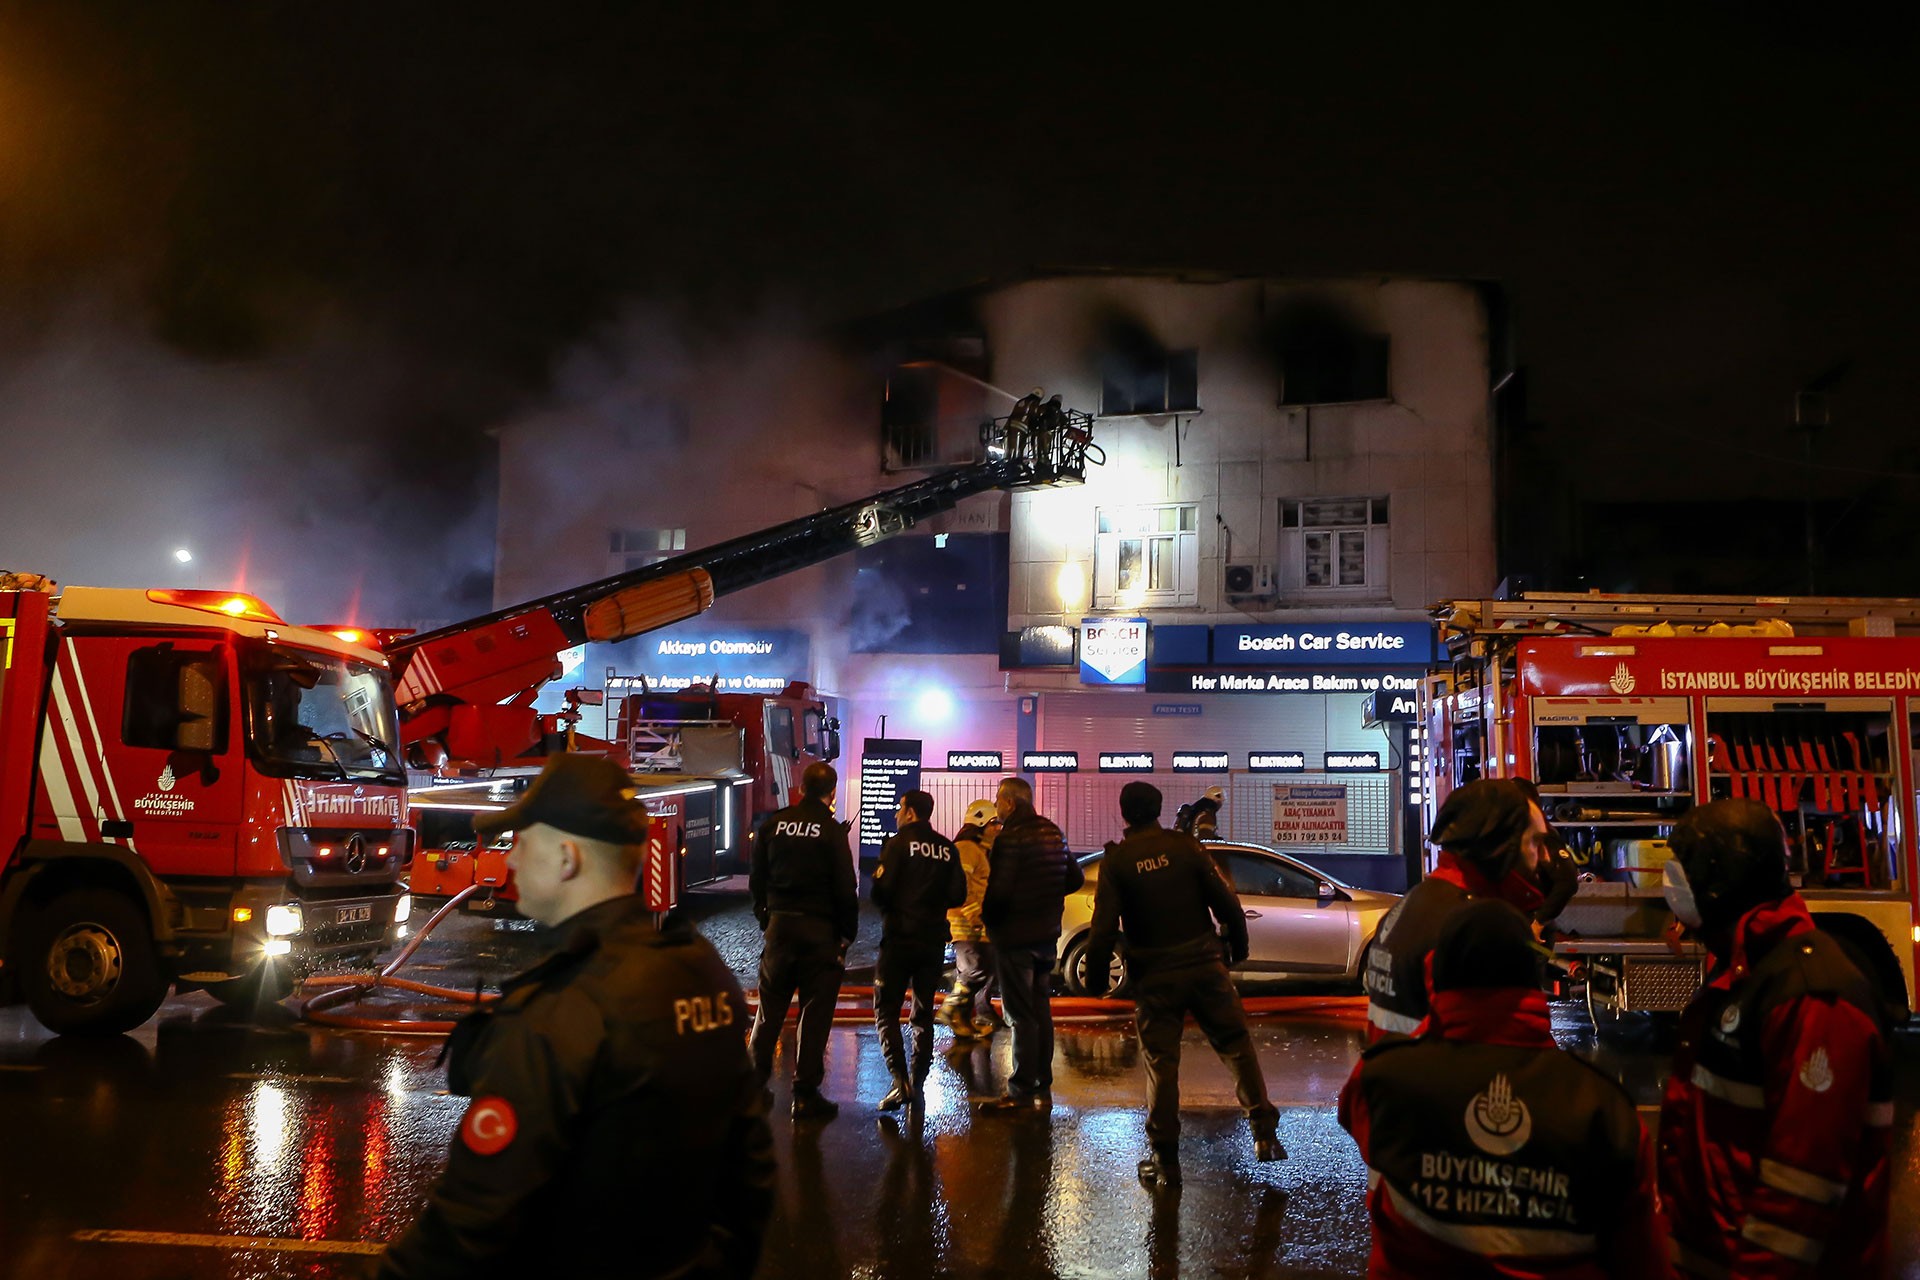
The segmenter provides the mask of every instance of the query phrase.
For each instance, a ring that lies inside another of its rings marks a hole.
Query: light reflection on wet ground
[[[1257,1165],[1226,1074],[1195,1032],[1186,1041],[1182,1195],[1151,1197],[1137,1185],[1144,1084],[1136,1044],[1124,1030],[1074,1028],[1059,1036],[1054,1112],[1015,1118],[975,1114],[967,1100],[996,1094],[1008,1068],[1006,1040],[955,1049],[942,1031],[923,1118],[881,1117],[873,1108],[888,1086],[870,1028],[836,1029],[825,1089],[846,1108],[834,1123],[797,1125],[784,1117],[787,1040],[778,1085],[779,1202],[761,1274],[769,1280],[849,1276],[1359,1276],[1365,1265],[1364,1171],[1331,1108],[1362,1043],[1359,1024],[1324,1021],[1263,1022],[1256,1033],[1291,1160]],[[381,1242],[403,1230],[432,1181],[465,1100],[445,1096],[437,1042],[311,1030],[276,1012],[255,1026],[197,996],[171,1001],[158,1019],[132,1036],[95,1043],[48,1038],[21,1009],[0,1010],[0,1111],[10,1136],[0,1151],[0,1276],[145,1277],[343,1277],[369,1274],[369,1258],[76,1242],[74,1232],[104,1230]],[[527,960],[538,939],[471,921],[432,961],[460,987]],[[1562,1010],[1555,1033],[1624,1081],[1642,1104],[1655,1104],[1666,1061],[1656,1046],[1596,1047],[1582,1018]],[[1895,1204],[1912,1204],[1920,1181],[1913,1122],[1915,1037],[1902,1035]],[[1896,1207],[1894,1257],[1920,1261],[1920,1228]]]

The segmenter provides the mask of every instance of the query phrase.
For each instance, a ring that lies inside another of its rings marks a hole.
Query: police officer
[[[1372,1039],[1412,1034],[1427,1013],[1426,960],[1445,920],[1472,898],[1499,898],[1527,913],[1537,906],[1542,898],[1533,874],[1544,849],[1547,828],[1542,812],[1516,780],[1482,779],[1452,790],[1436,815],[1428,841],[1441,849],[1434,869],[1389,912],[1370,947],[1363,983],[1369,995],[1369,1032]]]
[[[1277,1110],[1270,1102],[1243,1008],[1223,958],[1216,923],[1224,930],[1234,964],[1246,959],[1249,936],[1239,900],[1196,839],[1159,826],[1163,794],[1149,783],[1133,782],[1123,787],[1118,801],[1126,828],[1124,840],[1109,845],[1099,871],[1087,958],[1086,985],[1095,996],[1106,992],[1115,937],[1124,931],[1138,1037],[1148,1076],[1149,1106],[1146,1128],[1151,1155],[1138,1166],[1142,1181],[1152,1188],[1179,1187],[1179,1062],[1184,1021],[1190,1012],[1234,1079],[1236,1094],[1252,1129],[1257,1161],[1280,1160],[1286,1154],[1277,1137]]]
[[[834,817],[838,775],[829,764],[813,763],[802,772],[800,802],[771,814],[759,828],[752,854],[749,881],[754,913],[766,936],[758,975],[758,1002],[750,1038],[754,1064],[763,1085],[771,1078],[775,1051],[788,1007],[798,992],[800,1010],[792,1105],[794,1118],[832,1119],[839,1107],[820,1094],[826,1046],[844,972],[845,956],[858,930],[858,895],[846,827]]]
[[[449,1090],[472,1098],[452,1144],[445,1172],[415,1224],[383,1255],[379,1274],[389,1280],[532,1274],[576,1276],[749,1276],[755,1268],[772,1202],[774,1166],[762,1095],[745,1050],[743,993],[711,944],[685,928],[658,930],[633,888],[649,821],[623,769],[600,757],[555,755],[518,804],[474,823],[483,840],[508,828],[516,834],[509,858],[523,913],[560,933],[559,952],[504,986],[499,1002],[462,1020],[449,1045]]]
[[[1380,1042],[1367,1049],[1340,1096],[1339,1120],[1355,1140],[1371,1174],[1367,1201],[1374,1232],[1369,1277],[1615,1278],[1656,1280],[1669,1274],[1657,1210],[1652,1147],[1630,1097],[1614,1080],[1555,1045],[1529,921],[1507,903],[1485,898],[1461,906],[1444,922],[1433,950],[1431,1007],[1423,1035]]]
[[[949,932],[946,912],[967,900],[966,876],[954,844],[932,829],[933,797],[922,789],[904,793],[897,812],[898,831],[885,843],[873,877],[872,895],[884,918],[874,991],[874,1015],[884,1059],[894,1084],[879,1106],[886,1111],[921,1103],[921,1090],[931,1065],[934,1020]],[[911,989],[913,1038],[910,1070],[904,1054],[900,1021],[902,996]]]
[[[1706,1277],[1875,1276],[1887,1271],[1893,1064],[1879,993],[1832,935],[1820,930],[1788,878],[1786,835],[1772,809],[1750,799],[1725,799],[1694,808],[1671,833],[1665,892],[1676,917],[1704,943],[1713,960],[1705,983],[1682,1016],[1680,1039],[1660,1113],[1659,1181],[1681,1273]]]

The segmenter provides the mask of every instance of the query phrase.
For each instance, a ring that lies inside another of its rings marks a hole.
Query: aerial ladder
[[[424,768],[455,760],[489,768],[531,761],[549,747],[534,703],[542,687],[560,673],[560,653],[587,642],[614,643],[699,615],[719,598],[892,537],[981,493],[1081,483],[1087,464],[1105,461],[1092,439],[1092,415],[1061,407],[1058,395],[1043,401],[1037,391],[1019,401],[1008,416],[983,424],[981,460],[685,554],[430,632],[382,637],[395,673],[404,746],[410,763]]]

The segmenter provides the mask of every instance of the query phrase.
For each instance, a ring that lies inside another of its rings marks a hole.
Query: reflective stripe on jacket
[[[1419,1038],[1398,1038],[1368,1048],[1341,1094],[1339,1116],[1369,1166],[1368,1206],[1374,1232],[1369,1277],[1483,1277],[1594,1280],[1604,1277],[1660,1278],[1668,1274],[1658,1217],[1652,1144],[1621,1086],[1554,1045],[1545,998],[1539,991],[1495,989],[1437,993]]]
[[[1712,1277],[1880,1276],[1887,1272],[1892,1061],[1877,994],[1835,939],[1816,928],[1803,900],[1793,894],[1747,913],[1734,928],[1734,945],[1686,1011],[1660,1118],[1660,1178],[1681,1273]]]

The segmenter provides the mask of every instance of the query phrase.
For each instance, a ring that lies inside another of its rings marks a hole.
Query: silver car
[[[1399,895],[1349,886],[1284,853],[1246,842],[1218,841],[1205,846],[1231,878],[1247,921],[1250,947],[1248,960],[1233,970],[1237,975],[1336,983],[1356,983],[1364,970],[1366,953],[1383,918],[1399,900]],[[1066,899],[1059,948],[1061,975],[1068,992],[1085,995],[1086,953],[1100,862],[1105,855],[1096,853],[1080,860],[1087,880],[1083,888]],[[1109,995],[1123,995],[1127,964],[1117,950],[1110,975]]]

